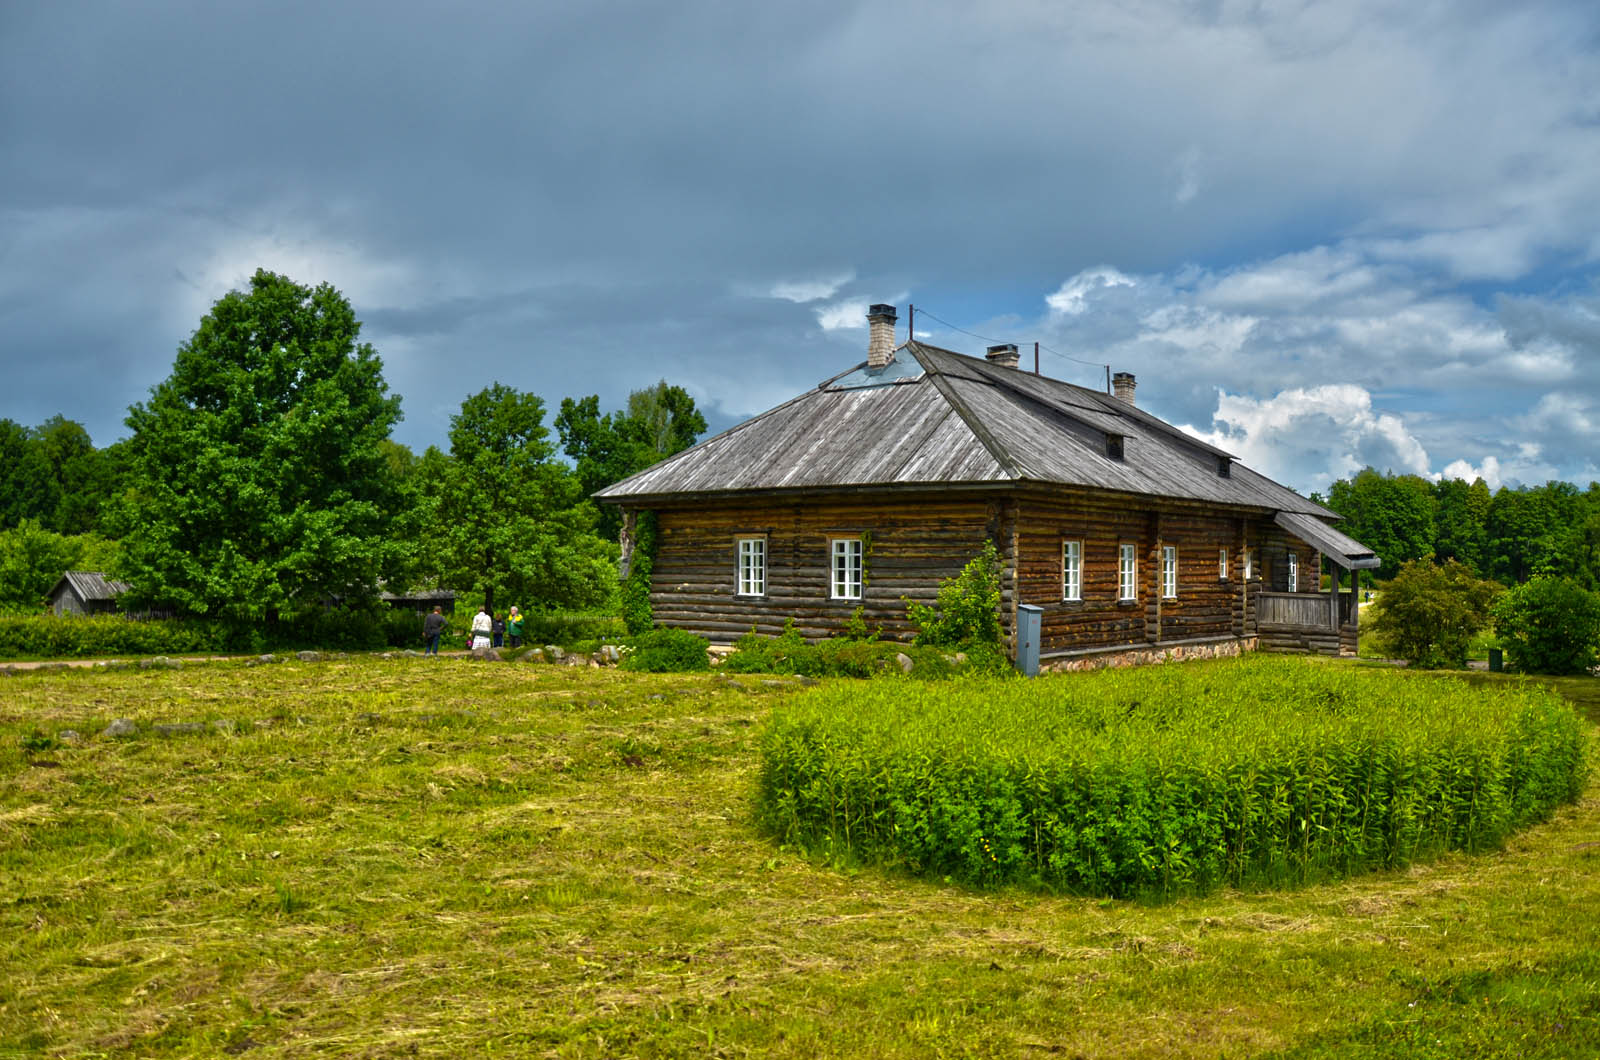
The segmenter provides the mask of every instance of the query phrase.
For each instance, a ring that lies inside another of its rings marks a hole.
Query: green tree
[[[51,520],[60,496],[48,461],[30,430],[9,419],[0,419],[0,528],[15,527],[24,519]]]
[[[1435,485],[1436,508],[1434,553],[1439,561],[1457,560],[1481,574],[1483,570],[1486,535],[1487,504],[1480,507],[1474,494],[1474,486],[1458,479],[1443,479]],[[1483,485],[1483,493],[1487,499],[1487,487]]]
[[[698,436],[708,428],[705,420],[687,391],[662,380],[650,387],[629,393],[626,410],[601,415],[598,396],[563,400],[555,421],[564,452],[574,463],[574,470],[584,496],[588,496],[693,445]],[[600,513],[597,533],[609,540],[617,539],[621,524],[621,513],[607,504]]]
[[[0,531],[0,611],[36,611],[42,606],[49,591],[67,570],[78,568],[84,551],[82,541],[44,529],[36,519],[24,519],[15,528]]]
[[[1347,481],[1336,481],[1330,488],[1328,506],[1346,519],[1341,530],[1365,544],[1383,561],[1379,576],[1386,578],[1394,577],[1403,563],[1428,555],[1434,550],[1435,530],[1435,501],[1432,484],[1416,475],[1392,476],[1367,468]]]
[[[1488,624],[1490,608],[1499,589],[1492,583],[1478,579],[1470,568],[1453,560],[1437,566],[1430,557],[1405,563],[1374,605],[1366,627],[1387,652],[1423,668],[1465,668],[1467,648],[1472,636]]]
[[[1502,488],[1493,497],[1487,527],[1490,574],[1507,583],[1522,583],[1539,574],[1571,575],[1583,568],[1583,537],[1587,511],[1585,498],[1572,483],[1552,481],[1538,487]]]
[[[430,448],[419,462],[423,511],[431,562],[443,583],[460,590],[481,590],[486,606],[494,610],[496,597],[510,596],[519,606],[589,608],[608,604],[616,584],[616,548],[593,534],[596,515],[593,505],[583,499],[577,480],[565,466],[554,460],[555,451],[543,422],[544,404],[540,398],[497,383],[467,398],[451,423],[449,456]]]
[[[369,344],[358,342],[360,326],[347,300],[329,284],[310,288],[261,269],[252,277],[248,291],[225,294],[178,351],[172,374],[129,412],[131,482],[122,516],[126,530],[124,565],[135,602],[173,606],[184,612],[216,616],[242,627],[256,628],[292,607],[335,596],[351,601],[369,600],[395,554],[388,528],[395,495],[382,444],[401,415],[399,397],[388,394],[380,359]]]
[[[1541,575],[1509,591],[1497,602],[1494,611],[1496,633],[1514,668],[1527,673],[1556,674],[1584,674],[1595,666],[1600,648],[1600,594],[1586,590],[1571,579]]]

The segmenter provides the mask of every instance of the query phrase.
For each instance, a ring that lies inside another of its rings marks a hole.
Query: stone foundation
[[[1124,668],[1134,666],[1239,656],[1245,652],[1257,650],[1258,641],[1255,636],[1200,643],[1157,645],[1138,648],[1115,648],[1102,651],[1041,659],[1040,672],[1073,672],[1109,668]]]

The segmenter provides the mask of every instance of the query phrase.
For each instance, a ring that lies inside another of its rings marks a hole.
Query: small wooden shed
[[[117,613],[116,597],[130,588],[127,583],[108,579],[102,572],[66,571],[51,590],[48,597],[48,609],[56,615],[84,615]]]

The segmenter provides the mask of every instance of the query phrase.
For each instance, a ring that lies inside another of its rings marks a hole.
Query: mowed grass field
[[[1584,1057],[1600,1055],[1600,787],[1494,854],[1449,857],[1407,870],[1296,891],[1220,894],[1156,905],[1007,891],[987,894],[846,865],[816,864],[759,836],[750,824],[758,731],[775,702],[806,691],[791,680],[651,675],[530,665],[357,658],[253,667],[226,662],[177,670],[48,672],[0,680],[0,1056],[123,1057],[684,1056],[1063,1057]],[[1600,717],[1593,681],[1568,685],[1592,720]],[[101,735],[120,716],[141,723],[132,738]],[[195,722],[199,731],[154,732],[151,725]],[[81,743],[56,743],[63,728],[83,734]]]

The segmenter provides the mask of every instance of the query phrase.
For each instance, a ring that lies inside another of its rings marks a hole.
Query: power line
[[[922,307],[918,307],[916,311],[918,315],[928,317],[950,329],[991,344],[1000,344],[1002,340],[981,335],[949,323]],[[1062,359],[1089,366],[1105,369],[1109,371],[1110,365],[1104,362],[1097,362],[1071,356],[1039,343],[1040,349]]]

